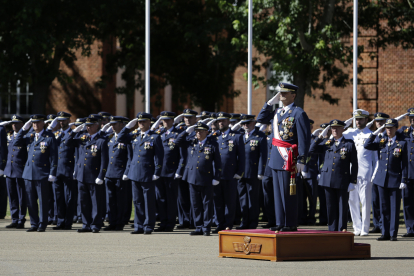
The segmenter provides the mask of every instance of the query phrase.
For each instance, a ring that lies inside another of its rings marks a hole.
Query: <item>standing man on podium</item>
[[[280,83],[277,88],[278,93],[264,105],[258,116],[258,122],[266,124],[272,123],[274,137],[272,140],[271,158],[268,165],[272,170],[275,201],[276,227],[269,228],[272,232],[279,230],[284,232],[297,231],[298,219],[298,201],[295,189],[296,188],[295,181],[296,173],[301,173],[305,165],[311,138],[309,118],[302,108],[295,105],[294,101],[297,94],[298,87],[292,84],[286,83]],[[284,104],[274,112],[272,106],[280,101]]]

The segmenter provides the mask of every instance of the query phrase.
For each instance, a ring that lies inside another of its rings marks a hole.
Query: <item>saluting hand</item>
[[[282,92],[278,92],[274,97],[267,102],[268,105],[273,105],[279,103],[280,99],[280,93]]]

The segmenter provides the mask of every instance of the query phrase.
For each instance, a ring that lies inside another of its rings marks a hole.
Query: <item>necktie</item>
[[[35,140],[37,141],[39,137],[39,133],[36,133],[35,136]]]
[[[166,133],[167,136],[169,134],[169,130],[167,130]]]
[[[141,139],[143,139],[145,135],[145,133],[142,133],[141,135]]]
[[[199,142],[199,146],[202,147],[203,146],[202,142]]]
[[[335,145],[336,147],[339,143],[339,141],[335,141]]]
[[[393,143],[393,141],[391,139],[388,144],[389,148]]]

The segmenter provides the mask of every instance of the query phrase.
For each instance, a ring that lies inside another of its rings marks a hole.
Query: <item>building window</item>
[[[9,83],[7,90],[3,92],[0,98],[0,114],[2,114],[3,118],[11,117],[15,114],[19,115],[25,118],[28,118],[32,112],[32,107],[31,102],[33,98],[33,92],[30,92],[30,87],[28,83],[20,83],[20,81],[16,81],[18,82],[14,84],[13,83]]]

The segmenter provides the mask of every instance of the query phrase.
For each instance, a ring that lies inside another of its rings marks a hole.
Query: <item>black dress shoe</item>
[[[133,231],[129,233],[131,234],[142,234],[145,232],[142,230],[136,230],[138,231]]]
[[[116,225],[110,225],[106,227],[102,230],[107,231],[112,231],[116,230]]]
[[[134,220],[128,220],[130,221],[128,222],[133,224],[134,222]]]
[[[132,224],[131,223],[130,228],[135,228],[134,224]]]
[[[16,229],[24,229],[25,227],[24,228],[24,223],[19,223],[16,227]]]
[[[72,226],[66,226],[65,225],[64,230],[72,230]]]
[[[32,227],[27,230],[25,231],[28,232],[34,232],[38,230],[38,228],[34,227]]]
[[[407,233],[403,235],[401,236],[403,237],[414,237],[414,233]]]
[[[79,233],[92,232],[92,230],[91,229],[81,228],[82,229],[78,229],[77,232]]]
[[[82,219],[78,219],[76,222],[76,223],[81,224],[83,224]]]
[[[52,225],[53,222],[52,221],[48,221],[48,225]]]
[[[390,240],[390,237],[380,236],[382,237],[380,237],[375,240],[380,241]]]
[[[297,231],[297,227],[284,227],[279,231],[284,232],[292,232]]]
[[[190,232],[191,237],[192,236],[197,235],[203,235],[203,232],[201,231],[194,231]]]
[[[205,231],[204,233],[203,231],[203,236],[210,236],[210,232],[209,231]]]
[[[64,230],[64,226],[62,224],[61,226],[57,226],[52,228],[54,230]]]
[[[273,231],[279,231],[284,227],[282,226],[274,226],[276,227],[272,227],[268,230]]]
[[[52,225],[57,225],[57,221],[55,220],[53,220],[52,223]]]
[[[92,232],[93,233],[99,233],[101,231],[97,229],[93,229]]]
[[[17,228],[18,224],[16,223],[12,223],[8,225],[4,228]]]
[[[39,228],[38,227],[37,232],[45,232],[45,229],[43,228]]]
[[[381,229],[378,227],[374,227],[373,229],[368,232],[370,233],[381,233]]]
[[[156,229],[155,228],[154,232],[173,232],[173,229],[172,228],[160,227]]]
[[[397,237],[390,237],[390,241],[397,241]]]
[[[217,228],[211,232],[214,234],[216,234],[220,231],[225,230],[221,228]]]
[[[115,229],[115,231],[123,231],[124,227],[123,225],[117,225]]]
[[[152,231],[144,231],[144,235],[148,235],[152,234]]]
[[[277,226],[273,223],[268,223],[264,225],[263,224],[262,228],[269,228]]]
[[[186,224],[180,225],[182,224],[178,225],[177,224],[176,229],[188,229],[189,227],[190,226]]]

